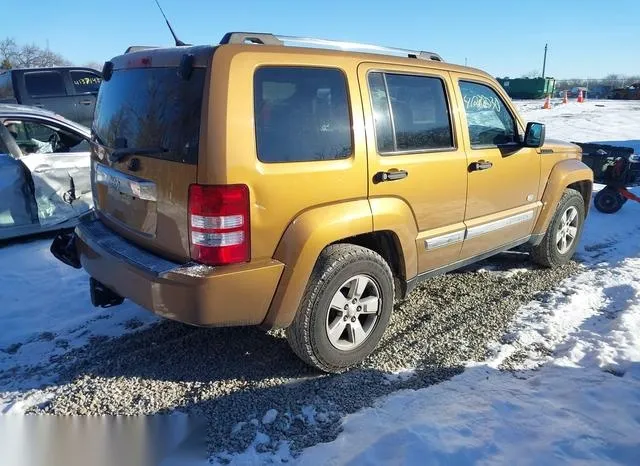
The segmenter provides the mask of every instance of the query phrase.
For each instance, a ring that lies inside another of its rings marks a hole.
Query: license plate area
[[[157,190],[154,182],[133,176],[96,163],[94,178],[96,197],[96,207],[103,214],[133,231],[148,237],[154,237],[156,233],[157,219]]]
[[[151,181],[136,177],[105,166],[97,163],[95,171],[95,180],[96,184],[103,185],[107,187],[110,192],[116,192],[124,194],[143,200],[157,202],[157,191],[155,183]]]

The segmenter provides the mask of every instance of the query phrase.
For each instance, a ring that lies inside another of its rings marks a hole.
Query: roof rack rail
[[[374,45],[370,44],[331,40],[291,36],[281,36],[268,33],[234,32],[228,32],[223,37],[219,44],[247,44],[270,45],[284,46],[288,43],[315,48],[334,48],[345,51],[357,51],[381,54],[384,55],[396,55],[425,60],[444,61],[441,56],[434,52],[420,51]]]
[[[221,45],[226,44],[249,44],[272,45],[281,46],[285,44],[273,34],[269,33],[232,32],[228,32],[223,37],[220,42]]]
[[[125,54],[139,51],[144,50],[159,48],[158,46],[130,46],[126,49]]]

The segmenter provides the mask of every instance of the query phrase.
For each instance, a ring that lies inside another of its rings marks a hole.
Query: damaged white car
[[[47,231],[52,231],[73,227],[83,215],[87,214],[93,207],[90,178],[90,130],[57,114],[37,108],[18,105],[0,104],[0,240]]]

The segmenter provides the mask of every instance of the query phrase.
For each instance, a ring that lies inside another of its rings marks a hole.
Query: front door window
[[[460,81],[459,85],[462,94],[472,149],[479,148],[496,147],[517,142],[517,133],[515,120],[496,92],[486,85],[467,81]]]

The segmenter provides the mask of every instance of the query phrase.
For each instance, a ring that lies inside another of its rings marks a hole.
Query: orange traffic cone
[[[579,90],[579,93],[577,98],[577,102],[579,103],[583,103],[585,99],[584,100],[583,91],[581,90]]]
[[[569,103],[568,102],[568,93],[569,92],[565,91],[564,92],[562,103],[565,104]]]
[[[550,98],[548,94],[545,100],[544,104],[542,108],[545,109],[551,109]]]

